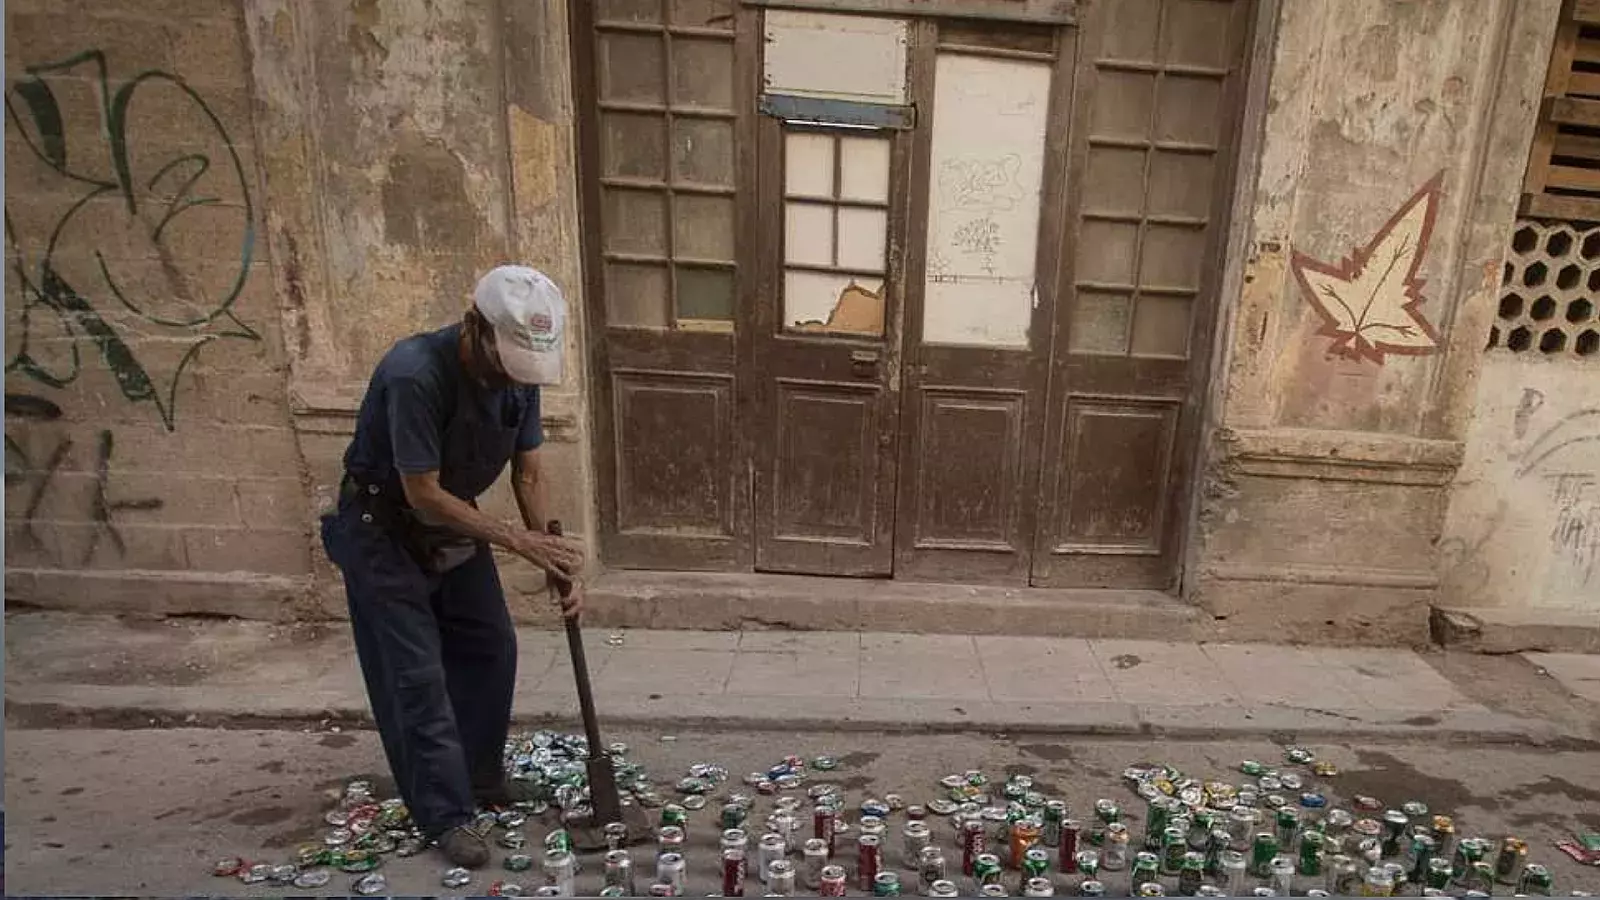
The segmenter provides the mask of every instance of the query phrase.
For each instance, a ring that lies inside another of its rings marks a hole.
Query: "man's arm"
[[[512,465],[512,486],[518,509],[528,530],[543,533],[549,521],[542,474],[541,457],[537,447],[514,454]]]
[[[491,543],[525,558],[547,571],[556,570],[569,579],[582,570],[582,553],[563,540],[543,534],[543,529],[522,530],[493,518],[444,490],[439,483],[437,470],[415,474],[402,474],[401,479],[406,498],[412,507],[437,521],[465,535]],[[522,507],[523,502],[519,488],[518,503]]]

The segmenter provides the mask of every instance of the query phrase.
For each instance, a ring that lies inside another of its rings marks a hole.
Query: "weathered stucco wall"
[[[6,4],[6,600],[107,611],[210,611],[257,616],[295,615],[310,573],[306,494],[285,389],[285,353],[266,245],[260,239],[262,184],[253,126],[248,52],[238,3],[227,0],[57,2],[14,0]]]
[[[1472,392],[1532,130],[1559,3],[1555,0],[1426,0],[1404,3],[1381,0],[1280,1],[1261,5],[1254,111],[1260,152],[1247,157],[1236,212],[1235,294],[1225,294],[1220,376],[1186,583],[1188,594],[1226,623],[1247,634],[1310,639],[1423,640],[1436,584],[1436,547],[1472,404]]]
[[[1464,462],[1455,484],[1441,551],[1441,603],[1453,607],[1508,607],[1536,614],[1539,610],[1588,611],[1600,622],[1600,361],[1494,351],[1486,356]]]
[[[267,238],[279,263],[274,273],[285,303],[292,366],[291,395],[316,507],[331,505],[356,409],[373,366],[396,339],[458,320],[482,271],[506,261],[540,266],[562,287],[570,302],[568,381],[544,392],[545,456],[553,509],[575,536],[588,536],[592,517],[583,405],[582,316],[565,5],[557,0],[512,4],[449,0],[425,4],[345,0],[246,0],[268,201]],[[318,596],[328,613],[342,614],[344,606],[335,574],[318,552]],[[543,581],[519,561],[505,563],[507,586],[532,591]],[[514,507],[503,482],[484,502],[487,512],[514,518]]]

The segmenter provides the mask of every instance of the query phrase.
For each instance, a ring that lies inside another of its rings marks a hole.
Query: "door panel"
[[[1052,365],[1044,455],[1053,477],[1044,479],[1032,583],[1048,586],[1170,589],[1176,584],[1178,555],[1219,276],[1223,224],[1246,33],[1247,0],[1144,0],[1085,7],[1073,105],[1072,159],[1067,205],[1074,213],[1060,275],[1062,301],[1055,313],[1060,346]]]
[[[1011,553],[1026,552],[1028,539],[1019,534],[1019,503],[1014,501],[1022,481],[1026,392],[1017,390],[985,390],[929,386],[922,389],[916,445],[921,449],[916,490],[918,504],[909,523],[901,516],[902,527],[909,525],[913,532],[912,545],[917,551],[977,551]]]
[[[780,378],[778,382],[776,453],[774,472],[774,538],[781,541],[796,541],[870,548],[874,541],[878,474],[876,463],[880,427],[877,411],[882,399],[876,387]]]
[[[1063,220],[1060,200],[1066,160],[1070,62],[1061,61],[1052,29],[997,27],[971,22],[919,23],[912,70],[919,115],[913,217],[916,238],[908,271],[907,333],[913,336],[905,378],[905,432],[916,437],[905,446],[896,541],[896,576],[916,579],[1026,584],[1031,561],[1056,272]]]
[[[732,539],[734,524],[734,490],[730,449],[733,445],[733,378],[724,374],[696,374],[626,369],[613,372],[614,420],[617,428],[618,534],[641,547],[652,542],[666,544],[682,538]]]

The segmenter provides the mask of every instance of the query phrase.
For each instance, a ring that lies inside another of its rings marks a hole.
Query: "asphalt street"
[[[259,861],[286,861],[297,845],[320,840],[328,827],[321,817],[351,778],[374,778],[387,791],[377,739],[372,732],[202,730],[198,729],[78,730],[12,730],[6,768],[8,886],[11,894],[282,895],[296,891],[211,876],[214,859],[236,855]],[[749,790],[737,782],[744,773],[769,767],[786,755],[837,755],[842,765],[827,778],[843,787],[851,820],[861,799],[897,791],[913,804],[940,796],[939,779],[951,773],[980,768],[998,782],[1009,774],[1030,774],[1045,794],[1067,800],[1075,815],[1086,815],[1100,796],[1120,801],[1137,822],[1144,806],[1120,777],[1125,766],[1142,762],[1170,764],[1195,777],[1239,781],[1238,762],[1248,758],[1282,765],[1285,748],[1269,741],[1154,742],[975,735],[877,735],[870,733],[684,733],[615,729],[606,738],[629,743],[632,756],[669,789],[692,762],[716,762],[734,774],[723,790]],[[1600,868],[1583,868],[1555,850],[1552,843],[1577,831],[1600,831],[1600,753],[1591,751],[1394,744],[1354,746],[1322,744],[1310,748],[1342,770],[1320,784],[1337,801],[1367,793],[1394,807],[1413,799],[1455,817],[1461,836],[1516,834],[1530,843],[1529,860],[1552,867],[1558,895],[1577,889],[1600,893]],[[506,851],[496,849],[495,860],[466,887],[451,892],[439,885],[444,863],[433,851],[407,859],[388,858],[383,867],[392,895],[483,894],[496,879],[537,885],[537,871],[520,877],[499,868]],[[688,856],[691,891],[712,892],[716,884],[716,797],[704,812],[691,813]],[[598,857],[588,857],[578,882],[580,893],[595,894],[600,885]],[[900,814],[890,818],[889,856],[898,858]],[[328,891],[342,893],[355,876],[337,873]],[[953,850],[950,830],[935,824],[935,841]],[[1074,880],[1058,875],[1059,893],[1070,893]],[[771,797],[760,797],[757,820],[771,809]],[[533,848],[547,828],[528,828]]]

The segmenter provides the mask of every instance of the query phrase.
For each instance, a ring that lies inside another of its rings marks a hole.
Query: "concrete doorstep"
[[[589,630],[586,649],[602,721],[662,728],[833,729],[928,732],[988,731],[1071,735],[1274,736],[1600,744],[1596,715],[1528,714],[1538,706],[1485,704],[1457,684],[1477,677],[1445,676],[1424,655],[1405,650],[1297,647],[1004,636],[916,635],[876,632]],[[7,617],[7,718],[20,727],[196,725],[246,727],[366,723],[367,703],[347,628],[340,625],[281,626],[243,621],[134,620],[40,612]],[[576,693],[563,632],[522,629],[515,714],[520,723],[574,726],[577,719]],[[1580,659],[1562,665],[1584,678]]]

